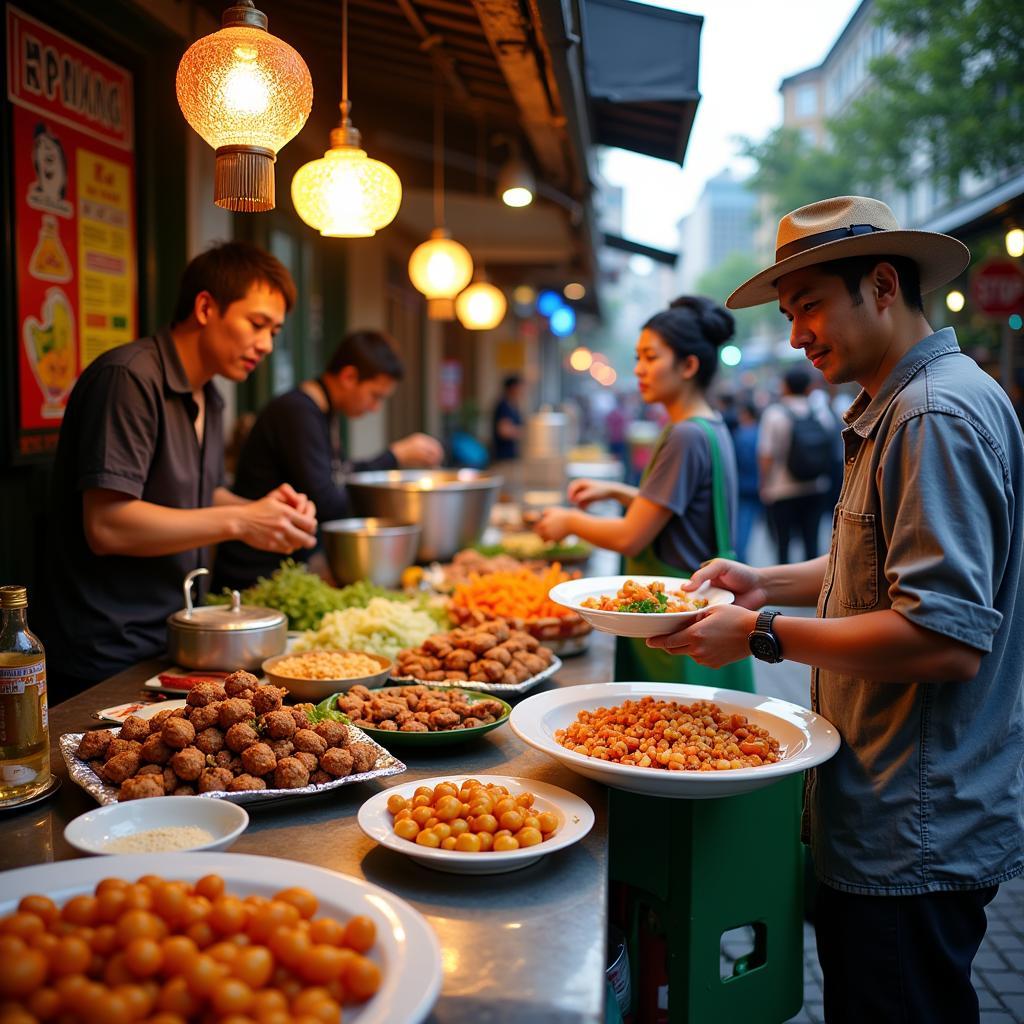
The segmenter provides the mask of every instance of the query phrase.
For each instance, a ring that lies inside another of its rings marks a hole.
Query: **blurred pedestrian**
[[[523,419],[521,408],[523,393],[523,380],[518,374],[506,376],[502,385],[502,395],[495,407],[492,419],[492,452],[495,461],[510,461],[518,458],[523,431]]]
[[[760,494],[760,469],[758,459],[759,411],[750,399],[737,402],[737,426],[733,434],[736,456],[738,483],[738,520],[736,545],[737,559],[746,562],[749,542],[753,529],[763,510]]]
[[[800,536],[806,560],[819,554],[818,531],[822,508],[822,497],[828,490],[832,454],[836,441],[837,429],[831,416],[815,411],[807,397],[812,377],[804,367],[796,366],[786,371],[782,380],[782,396],[779,402],[769,405],[761,419],[758,446],[761,485],[760,494],[773,535],[780,564],[788,561],[790,541],[794,534]]]

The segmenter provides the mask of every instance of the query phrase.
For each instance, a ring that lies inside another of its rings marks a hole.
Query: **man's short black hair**
[[[348,365],[356,369],[359,382],[384,375],[398,381],[404,377],[405,369],[396,344],[386,333],[374,330],[363,329],[349,332],[340,341],[325,369],[326,374],[335,375]]]
[[[522,384],[523,380],[522,376],[518,374],[510,374],[503,379],[503,391],[507,393],[516,387]]]
[[[861,282],[878,264],[883,262],[891,264],[897,272],[901,294],[907,307],[918,313],[924,313],[918,264],[907,256],[867,255],[834,260],[818,265],[818,269],[828,274],[841,277],[855,305],[860,305],[863,299],[860,289]]]
[[[244,297],[254,283],[264,283],[281,294],[285,301],[286,311],[290,311],[295,303],[297,295],[295,284],[288,270],[278,259],[254,244],[242,241],[233,241],[212,247],[192,260],[183,273],[171,325],[183,323],[192,315],[196,297],[203,291],[210,293],[222,313],[232,303]]]

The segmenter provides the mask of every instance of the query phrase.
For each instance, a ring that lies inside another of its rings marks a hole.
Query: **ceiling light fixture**
[[[296,211],[304,222],[327,237],[370,237],[394,219],[401,205],[402,191],[400,179],[393,169],[385,163],[368,157],[361,145],[361,136],[350,120],[351,103],[348,97],[348,0],[342,0],[342,92],[340,124],[330,132],[330,147],[321,158],[304,164],[292,178],[291,195]]]
[[[274,164],[277,152],[298,133],[308,118],[312,103],[312,83],[308,67],[295,49],[267,31],[268,19],[250,0],[240,0],[223,12],[221,29],[192,43],[178,65],[175,84],[178,103],[187,122],[216,152],[214,199],[216,205],[237,212],[263,212],[275,207]]]

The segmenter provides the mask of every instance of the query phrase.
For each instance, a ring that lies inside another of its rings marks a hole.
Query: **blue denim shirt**
[[[839,890],[872,895],[902,895],[983,888],[1024,871],[1024,441],[1012,406],[999,386],[959,349],[953,329],[944,329],[919,342],[897,365],[874,397],[863,391],[846,414],[844,483],[834,515],[831,546],[817,615],[835,619],[889,608],[930,631],[959,640],[983,653],[979,671],[970,682],[881,682],[817,668],[812,675],[812,706],[836,726],[843,740],[837,755],[810,775],[807,791],[811,844],[818,878]]]

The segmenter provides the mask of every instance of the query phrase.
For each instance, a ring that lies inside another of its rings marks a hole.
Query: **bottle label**
[[[0,665],[0,747],[5,758],[15,756],[16,752],[31,750],[45,743],[47,735],[48,717],[46,686],[45,657],[24,665]]]

